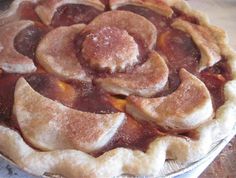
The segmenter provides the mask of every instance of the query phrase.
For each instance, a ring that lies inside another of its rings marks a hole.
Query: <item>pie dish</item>
[[[15,1],[0,17],[0,41],[0,105],[0,152],[14,162],[23,169],[35,175],[41,175],[48,173],[69,177],[113,177],[125,174],[140,176],[159,176],[165,162],[169,160],[174,160],[180,164],[187,164],[203,158],[208,152],[213,144],[227,136],[235,124],[236,104],[235,79],[235,53],[228,45],[225,32],[209,24],[207,18],[202,14],[191,9],[184,0],[147,1],[135,0],[113,0],[101,2],[96,0],[81,1],[77,0],[67,1],[60,0],[38,1]]]

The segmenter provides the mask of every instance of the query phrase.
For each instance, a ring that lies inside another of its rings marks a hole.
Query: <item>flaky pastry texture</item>
[[[8,157],[23,169],[33,174],[40,175],[48,172],[72,178],[85,177],[98,178],[118,176],[124,174],[152,176],[157,177],[167,158],[168,159],[173,159],[182,164],[187,164],[198,160],[204,157],[209,152],[211,145],[227,136],[235,125],[236,107],[236,54],[228,45],[226,34],[221,30],[213,26],[209,25],[207,18],[200,13],[190,8],[184,0],[164,0],[168,5],[179,9],[189,15],[197,17],[201,25],[209,28],[216,39],[221,51],[221,55],[225,56],[231,68],[233,80],[226,83],[224,88],[225,100],[225,104],[220,107],[216,112],[216,118],[202,125],[195,130],[198,136],[195,140],[172,136],[165,136],[155,139],[149,146],[146,152],[122,148],[118,148],[111,150],[96,158],[78,150],[59,150],[44,152],[42,152],[35,150],[25,143],[21,136],[16,131],[1,125],[0,128],[0,150],[2,154]]]

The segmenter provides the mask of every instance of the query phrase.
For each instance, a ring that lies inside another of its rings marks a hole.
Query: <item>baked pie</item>
[[[35,175],[57,175],[65,177],[114,177],[123,175],[164,177],[166,165],[171,162],[177,165],[187,165],[204,157],[210,150],[212,145],[226,137],[235,125],[236,107],[236,53],[228,46],[227,37],[224,31],[209,24],[207,18],[202,14],[190,8],[184,0],[82,0],[14,0],[0,15],[0,153],[11,160],[24,170]]]

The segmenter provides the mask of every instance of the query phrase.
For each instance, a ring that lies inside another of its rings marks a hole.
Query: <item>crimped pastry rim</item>
[[[150,147],[146,153],[120,148],[114,149],[97,158],[92,160],[91,156],[80,152],[80,151],[69,150],[55,151],[51,152],[52,156],[60,156],[62,152],[71,152],[77,152],[78,158],[86,157],[86,161],[91,159],[91,163],[81,165],[84,169],[79,168],[81,177],[111,177],[126,173],[143,175],[144,174],[158,176],[158,172],[164,164],[165,156],[169,157],[170,155],[162,155],[167,153],[167,147],[170,148],[171,156],[176,156],[178,161],[184,164],[196,161],[206,156],[209,151],[212,144],[225,138],[232,130],[236,123],[236,119],[231,116],[236,115],[236,91],[233,90],[236,88],[236,52],[231,49],[228,44],[228,40],[226,35],[222,30],[210,25],[206,16],[201,13],[190,8],[184,0],[164,0],[168,5],[179,9],[189,15],[197,17],[201,25],[209,27],[217,38],[220,47],[222,51],[222,55],[226,57],[232,71],[233,80],[226,83],[224,89],[224,94],[226,98],[225,103],[217,110],[215,119],[210,122],[205,124],[197,129],[202,138],[198,142],[192,141],[187,141],[182,138],[178,138],[173,136],[167,136],[162,138],[158,138],[150,144]],[[9,137],[13,144],[24,144],[23,140],[16,140],[21,138],[19,136],[15,131],[3,127],[5,126],[0,126],[0,148],[1,152],[17,163],[20,167],[34,174],[41,175],[42,170],[47,170],[50,166],[47,168],[41,165],[43,167],[33,167],[27,163],[29,163],[35,159],[29,157],[36,154],[45,157],[47,153],[35,152],[25,144],[27,149],[22,151],[29,151],[33,155],[20,155],[20,150],[15,150],[6,146],[10,143],[1,145],[4,139],[1,135]],[[147,167],[139,166],[141,162],[145,164],[145,161],[159,164],[159,169],[157,165],[154,168],[150,163]],[[74,169],[72,164],[71,170],[64,171],[69,177],[76,177],[76,170],[73,172],[69,172]],[[114,159],[114,155],[118,155],[117,159],[113,160],[115,164],[120,159],[120,164],[112,169],[110,160]],[[170,146],[174,147],[177,146],[184,147],[181,155]],[[127,159],[130,159],[132,156],[132,160],[127,164]],[[56,170],[55,173],[60,174],[60,170]],[[159,160],[157,161],[154,160],[154,155]],[[17,155],[12,152],[18,151]],[[64,159],[70,159],[68,156]],[[96,170],[92,168],[95,165]],[[196,150],[192,154],[191,151]],[[141,157],[143,160],[139,161]],[[90,169],[85,169],[89,167],[90,165]],[[72,160],[68,160],[69,163]]]
[[[235,126],[231,133],[225,138],[215,145],[208,153],[205,157],[197,161],[190,164],[183,168],[177,169],[177,170],[172,172],[165,175],[164,178],[173,177],[179,176],[189,172],[206,162],[207,162],[209,158],[214,157],[214,156],[218,150],[220,151],[229,143],[232,138],[236,133],[236,126]],[[0,158],[3,158],[6,162],[11,164],[19,169],[20,169],[20,167],[3,155],[0,154]],[[43,177],[48,178],[50,177],[43,175]],[[30,174],[23,170],[20,171]],[[129,177],[128,175],[127,177]]]

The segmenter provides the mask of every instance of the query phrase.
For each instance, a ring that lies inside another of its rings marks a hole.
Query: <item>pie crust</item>
[[[190,34],[192,37],[195,43],[199,49],[201,53],[201,56],[199,70],[202,70],[213,65],[218,62],[221,58],[220,53],[221,55],[220,49],[218,46],[217,41],[214,36],[211,36],[211,30],[206,27],[203,27],[199,25],[191,24],[191,23],[180,19],[176,19],[173,23],[172,25],[173,27],[181,30]]]
[[[145,98],[133,96],[128,96],[128,101],[126,107],[126,111],[130,114],[135,118],[139,119],[143,119],[156,122],[160,126],[168,130],[174,131],[179,130],[185,131],[189,129],[193,129],[197,128],[200,124],[205,122],[211,118],[213,114],[213,108],[210,94],[204,83],[184,69],[180,69],[180,75],[181,83],[176,91],[169,95],[164,97],[152,98]]]
[[[53,30],[46,34],[40,42],[37,48],[36,53],[38,61],[47,71],[67,80],[72,79],[83,81],[89,81],[91,80],[89,76],[87,76],[77,59],[75,50],[73,50],[73,40],[77,34],[78,33],[86,26],[82,24],[77,24],[67,27],[60,27]],[[54,39],[57,39],[57,43],[55,45]],[[70,55],[67,54],[69,53]]]
[[[127,73],[117,74],[111,77],[102,78],[98,78],[96,81],[97,84],[107,91],[114,94],[120,94],[128,96],[132,94],[142,96],[149,97],[156,94],[158,92],[162,90],[166,85],[167,84],[169,71],[167,66],[164,60],[157,52],[153,51],[151,51],[149,55],[148,59],[145,63],[138,67],[134,69],[131,73]]]
[[[125,30],[113,27],[104,27],[93,33],[87,35],[82,45],[82,54],[84,58],[89,64],[92,67],[99,70],[108,70],[112,73],[119,71],[121,72],[124,71],[127,67],[135,65],[138,61],[139,51],[138,46],[133,37]],[[107,50],[108,47],[112,50]]]
[[[151,0],[147,1],[139,0],[110,0],[110,6],[112,10],[116,9],[121,6],[127,5],[131,5],[145,7],[150,9],[164,16],[169,17],[173,14],[173,10],[169,6],[164,3],[160,1]]]
[[[24,78],[20,78],[16,84],[15,93],[15,100],[13,108],[13,112],[16,117],[25,139],[27,139],[33,146],[42,150],[69,149],[77,149],[88,152],[93,151],[102,147],[111,139],[116,132],[118,127],[120,126],[125,118],[124,113],[105,114],[98,114],[83,112],[71,109],[55,101],[53,101],[35,92],[26,81]]]
[[[151,50],[154,46],[156,42],[157,36],[156,29],[154,25],[145,18],[132,12],[115,10],[116,11],[110,11],[103,13],[95,18],[92,22],[87,25],[84,30],[84,33],[90,33],[96,31],[96,29],[99,29],[106,26],[110,26],[125,30],[130,34],[135,35],[144,43],[144,47],[145,47]]]
[[[11,73],[26,73],[33,72],[37,69],[36,68],[32,60],[26,56],[23,55],[16,51],[15,47],[14,46],[14,40],[18,33],[22,30],[34,24],[34,23],[35,22],[31,21],[21,20],[23,21],[13,22],[5,25],[1,27],[0,28],[0,33],[5,35],[0,35],[0,68],[1,68],[5,71]]]
[[[46,25],[50,25],[54,14],[59,7],[64,5],[67,4],[82,4],[86,5],[91,6],[99,10],[103,11],[105,7],[99,0],[56,0],[58,1],[52,0],[45,0],[47,1],[43,1],[41,5],[37,6],[35,10],[36,11],[38,15],[41,19]]]
[[[207,122],[194,129],[195,137],[187,139],[182,136],[168,134],[157,138],[149,144],[148,148],[145,152],[121,147],[110,150],[99,156],[95,157],[83,151],[72,149],[59,149],[43,152],[29,146],[18,132],[4,125],[0,124],[0,152],[9,158],[22,168],[30,173],[37,175],[42,175],[45,173],[50,173],[67,177],[75,178],[80,177],[115,177],[125,174],[139,176],[150,176],[155,177],[160,176],[160,172],[166,161],[170,159],[175,160],[178,164],[182,164],[186,165],[202,158],[210,151],[212,144],[226,137],[235,125],[236,121],[234,117],[236,114],[236,94],[235,90],[236,86],[236,53],[229,47],[227,37],[225,32],[209,24],[207,18],[202,14],[190,8],[188,4],[183,0],[167,0],[162,1],[169,6],[179,10],[189,16],[196,18],[201,26],[208,29],[214,37],[216,42],[219,47],[221,56],[224,56],[231,70],[232,76],[232,80],[228,81],[224,86],[224,91],[225,103],[216,110],[214,119],[209,119]],[[156,43],[156,35],[150,35],[157,30],[147,19],[143,17],[130,12],[120,11],[116,11],[106,12],[100,15],[87,26],[83,30],[84,33],[90,33],[99,28],[104,27],[103,20],[109,25],[125,30],[130,33],[135,34],[145,42],[145,46],[151,51]],[[47,99],[31,89],[22,77],[18,82],[18,87],[23,86],[27,87],[30,91],[40,99],[44,99],[66,110],[71,110],[66,107]],[[122,2],[117,5],[111,5],[113,10],[122,5]],[[132,2],[135,4],[140,1],[121,1],[125,4]],[[117,125],[121,124],[124,115],[120,114],[119,122]],[[14,14],[15,8],[10,8],[11,12],[6,12],[6,14]],[[15,105],[14,113],[22,114]],[[137,29],[128,27],[127,23],[137,27]],[[49,20],[45,20],[46,24],[49,24],[51,18],[49,15]],[[156,12],[163,14],[161,10],[157,10]],[[131,20],[130,16],[134,16],[134,20]],[[89,151],[91,147],[84,148]],[[19,4],[19,0],[14,4]],[[140,19],[141,23],[136,19]],[[102,145],[98,145],[97,149]],[[143,26],[149,28],[142,28]]]

